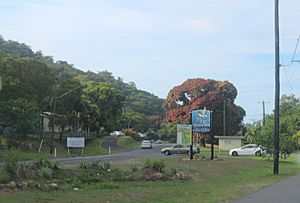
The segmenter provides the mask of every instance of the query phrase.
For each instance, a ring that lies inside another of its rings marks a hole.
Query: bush
[[[158,172],[163,172],[163,169],[166,167],[163,161],[161,160],[159,161],[154,161],[152,164],[152,169]]]
[[[133,172],[137,172],[138,170],[138,166],[135,164],[134,164],[130,166],[132,171]]]
[[[109,170],[111,167],[111,163],[108,161],[104,161],[102,166],[103,170]]]
[[[152,164],[150,160],[149,159],[145,159],[147,160],[144,160],[142,168],[146,169],[147,168],[151,168]]]
[[[60,167],[59,163],[55,161],[51,161],[46,159],[37,159],[33,164],[33,166],[37,169],[45,168],[46,167],[52,169],[52,170],[57,171],[61,168]]]
[[[80,161],[79,166],[80,169],[86,169],[84,170],[88,169],[88,163],[85,161]]]
[[[90,166],[87,167],[94,169],[107,171],[111,169],[111,163],[108,161],[102,161],[104,162],[100,161],[95,161],[97,162],[93,162]]]
[[[43,180],[48,180],[52,179],[53,175],[53,170],[51,168],[47,167],[41,167],[38,171],[38,173],[39,177]]]
[[[123,129],[122,132],[126,134],[125,135],[132,137],[134,140],[138,141],[140,138],[138,132],[132,128],[125,128],[127,129]]]
[[[20,165],[19,163],[18,169],[17,176],[19,179],[23,179],[30,178],[35,176],[35,172],[30,165],[31,164],[25,163],[21,163]]]
[[[10,179],[9,175],[4,168],[0,168],[0,183],[7,183],[11,180]]]
[[[174,175],[178,172],[176,168],[171,168],[171,175]]]
[[[17,151],[13,150],[9,151],[6,155],[5,163],[4,167],[6,172],[10,178],[11,179],[15,178],[17,174],[18,168],[18,158]]]

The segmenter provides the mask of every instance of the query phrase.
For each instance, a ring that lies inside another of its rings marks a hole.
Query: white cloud
[[[216,0],[191,0],[183,2],[182,0],[134,0],[130,1],[116,0],[50,0],[46,1],[30,0],[25,3],[9,5],[9,9],[5,9],[5,4],[0,7],[0,15],[1,33],[7,39],[11,39],[26,43],[32,46],[35,50],[40,49],[46,54],[53,55],[55,59],[65,60],[84,70],[91,69],[95,71],[106,69],[121,77],[126,81],[135,81],[138,87],[164,97],[169,89],[192,77],[201,77],[232,81],[241,93],[238,100],[252,114],[260,113],[260,109],[256,109],[257,101],[265,98],[272,98],[273,92],[271,87],[265,92],[249,95],[241,92],[262,89],[273,82],[273,55],[274,51],[273,20],[273,0],[228,0],[224,1]],[[297,38],[300,32],[299,10],[300,0],[281,1],[281,38]],[[281,40],[283,58],[288,61],[296,41],[289,41]],[[299,72],[288,72],[288,76],[294,81],[300,78]]]

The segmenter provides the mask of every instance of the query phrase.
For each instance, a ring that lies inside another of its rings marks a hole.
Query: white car
[[[121,131],[114,131],[110,133],[110,136],[119,137],[120,136],[124,136],[125,134]]]
[[[141,144],[141,147],[139,148],[144,149],[152,149],[152,144],[150,140],[143,140]]]
[[[265,153],[263,149],[259,146],[255,144],[250,144],[243,146],[239,148],[232,149],[229,151],[229,155],[234,156],[244,155],[249,156],[260,156]]]

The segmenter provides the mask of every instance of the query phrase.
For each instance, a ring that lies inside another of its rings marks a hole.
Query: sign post
[[[192,124],[192,128],[193,132],[204,133],[210,132],[211,134],[211,159],[215,158],[214,157],[214,137],[212,131],[212,111],[208,110],[206,110],[206,108],[202,110],[196,110],[192,111],[191,115]]]
[[[85,138],[83,137],[67,137],[67,142],[68,154],[69,156],[69,149],[72,148],[81,148],[82,150],[82,155],[83,153],[83,149],[85,146]]]

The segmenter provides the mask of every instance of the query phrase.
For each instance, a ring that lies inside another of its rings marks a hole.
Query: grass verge
[[[83,155],[81,149],[70,149],[70,154],[68,154],[68,150],[64,148],[62,144],[59,142],[55,142],[55,146],[57,147],[57,157],[60,158],[66,157],[85,156],[95,156],[108,154],[108,151],[101,146],[101,144],[103,140],[103,138],[95,138],[87,143],[86,146],[83,151]],[[49,146],[44,145],[39,153],[38,150],[18,150],[17,152],[17,156],[19,160],[31,160],[44,158],[48,159],[52,158],[52,155],[50,154],[50,150]],[[1,157],[0,155],[0,161],[5,159],[4,158],[5,152],[4,150]]]
[[[140,146],[140,142],[133,140],[133,138],[129,136],[121,136],[123,137],[118,137],[118,138],[117,142],[119,146],[130,149],[138,149]]]
[[[277,182],[292,175],[299,173],[299,165],[293,160],[281,161],[280,166],[281,172],[279,176],[272,176],[272,161],[244,158],[241,157],[233,158],[220,159],[212,161],[206,159],[190,161],[173,157],[167,157],[164,160],[168,169],[172,168],[183,172],[191,177],[190,180],[180,181],[153,181],[141,182],[137,181],[129,182],[113,182],[104,183],[100,182],[83,185],[79,191],[70,190],[45,192],[37,191],[28,191],[8,193],[0,193],[0,202],[111,202],[173,202],[228,202]],[[119,167],[128,168],[139,161],[131,161],[124,163],[118,163]]]

